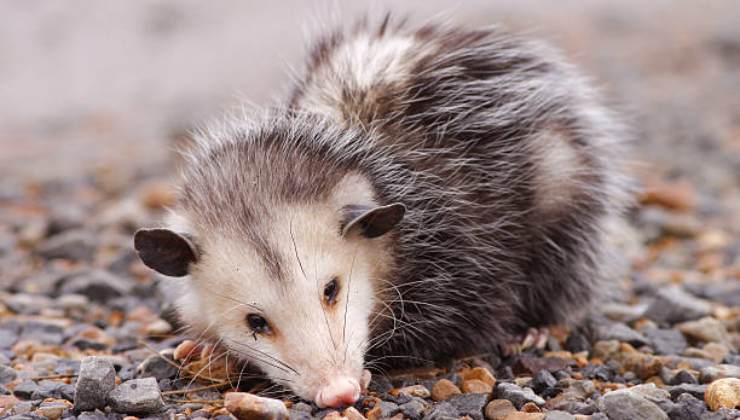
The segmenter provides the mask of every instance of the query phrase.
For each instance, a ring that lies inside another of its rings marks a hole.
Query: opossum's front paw
[[[540,349],[544,349],[548,336],[548,329],[543,327],[544,328],[531,328],[524,334],[518,336],[512,341],[501,345],[501,355],[505,357],[511,357],[520,354],[524,351],[531,348]]]

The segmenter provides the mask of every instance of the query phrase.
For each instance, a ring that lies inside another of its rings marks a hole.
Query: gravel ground
[[[25,418],[223,418],[359,418],[584,419],[740,419],[740,153],[740,35],[723,27],[680,40],[681,47],[614,36],[615,28],[625,28],[624,21],[591,21],[585,33],[609,38],[606,44],[622,52],[628,44],[642,60],[617,65],[591,57],[583,60],[632,111],[640,162],[635,169],[645,188],[630,219],[637,228],[624,249],[632,267],[627,277],[615,282],[613,296],[584,328],[549,327],[539,338],[524,343],[519,354],[509,357],[486,355],[406,372],[374,374],[365,396],[353,407],[336,412],[286,398],[261,380],[238,374],[243,366],[214,349],[181,333],[150,272],[137,260],[131,246],[132,231],[141,226],[155,225],[174,198],[168,180],[178,162],[143,170],[121,163],[40,181],[26,177],[6,178],[0,186],[0,417]],[[285,402],[262,399],[236,390],[277,398]]]

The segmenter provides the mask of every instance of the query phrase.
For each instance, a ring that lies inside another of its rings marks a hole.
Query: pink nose
[[[318,392],[315,401],[320,408],[330,407],[334,408],[355,403],[359,397],[360,393],[360,388],[359,384],[356,380],[346,377],[336,377],[329,380]]]

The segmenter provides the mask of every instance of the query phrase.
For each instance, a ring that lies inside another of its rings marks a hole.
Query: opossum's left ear
[[[198,260],[196,248],[187,237],[170,230],[162,228],[154,229],[139,229],[134,236],[134,247],[144,264],[158,272],[167,276],[178,277],[187,276],[190,264],[194,263]]]
[[[368,238],[373,238],[381,236],[393,229],[403,218],[407,207],[400,203],[395,203],[389,205],[376,207],[362,206],[347,206],[343,209],[345,218],[342,228],[342,235],[346,236],[352,233],[356,232]]]

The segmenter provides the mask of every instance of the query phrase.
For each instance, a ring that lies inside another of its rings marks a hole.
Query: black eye
[[[256,334],[267,334],[271,333],[271,329],[267,321],[263,316],[256,314],[249,314],[246,318],[247,323],[251,330]]]
[[[324,298],[325,302],[329,305],[333,305],[335,303],[337,295],[339,291],[339,281],[337,278],[333,278],[330,282],[325,285],[324,290]]]

